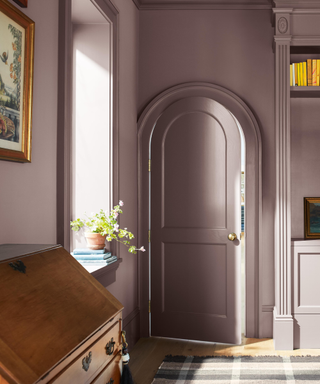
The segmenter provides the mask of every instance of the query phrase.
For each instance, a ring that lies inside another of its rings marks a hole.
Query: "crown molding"
[[[132,0],[136,6],[140,10],[211,10],[209,9],[218,10],[236,10],[265,9],[272,9],[272,0]]]
[[[275,8],[288,8],[312,10],[320,9],[320,0],[273,0],[273,1]]]

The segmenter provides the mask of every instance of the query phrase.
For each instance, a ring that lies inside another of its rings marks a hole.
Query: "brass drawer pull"
[[[26,272],[26,267],[22,261],[21,260],[17,260],[19,261],[9,263],[9,266],[13,269],[25,274]]]
[[[115,343],[113,340],[113,338],[111,338],[111,340],[108,344],[107,342],[105,349],[106,347],[106,351],[107,355],[112,355],[114,351],[114,347]]]
[[[89,366],[92,360],[92,352],[90,351],[88,356],[84,357],[82,361],[82,368],[87,372],[89,368]]]
[[[109,382],[106,384],[113,384],[114,382],[115,381],[111,378]]]

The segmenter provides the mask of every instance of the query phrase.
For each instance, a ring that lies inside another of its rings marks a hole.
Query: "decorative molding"
[[[288,30],[288,20],[284,17],[280,17],[280,19],[278,21],[278,29],[281,34],[285,34]]]
[[[275,8],[286,8],[290,7],[295,8],[310,9],[308,10],[315,9],[320,9],[320,0],[273,0]]]
[[[290,50],[291,36],[277,35],[274,37],[275,51],[275,122],[276,144],[276,200],[275,223],[275,304],[273,318],[273,337],[276,349],[282,349],[293,350],[293,322],[291,306],[291,213],[290,161],[290,93],[289,74],[288,70],[290,63]],[[276,15],[280,21],[279,15]]]
[[[320,44],[320,36],[292,36],[291,41],[291,45],[294,46],[319,46]]]
[[[58,57],[58,102],[57,125],[57,153],[60,153],[57,157],[57,172],[56,170],[57,184],[56,190],[57,196],[56,224],[57,242],[70,251],[70,229],[71,207],[71,197],[72,191],[71,176],[72,132],[70,128],[72,125],[72,104],[71,100],[72,88],[72,58],[70,54],[72,50],[71,0],[59,0],[59,32],[58,41],[60,53]]]
[[[231,0],[227,1],[217,0],[153,0],[132,0],[139,10],[208,10],[212,9],[213,10],[217,9],[224,10],[252,10],[256,9],[260,10],[271,9],[272,7],[271,0],[253,0],[249,1],[241,0]]]
[[[70,223],[72,211],[72,199],[73,189],[71,181],[72,177],[72,128],[72,53],[72,0],[59,0],[59,52],[60,52],[58,64],[58,99],[57,152],[60,156],[57,156],[57,223],[56,227],[57,235],[57,243],[61,244],[69,251],[71,246],[70,227]],[[112,77],[112,94],[110,98],[110,109],[112,109],[112,135],[111,145],[113,152],[109,155],[112,156],[110,170],[111,184],[113,189],[111,194],[113,201],[110,202],[110,206],[116,205],[119,200],[119,141],[118,137],[119,103],[118,77],[119,69],[119,50],[118,46],[119,36],[119,11],[113,3],[109,0],[91,0],[93,4],[97,9],[113,26],[113,32],[111,38],[110,45],[113,49],[112,61],[111,66],[113,70]],[[119,255],[119,243],[113,242],[111,245],[112,254]]]
[[[262,305],[262,312],[273,312],[274,306],[275,305]]]
[[[273,318],[273,334],[274,346],[275,350],[294,350],[294,323],[293,319],[291,315],[278,315],[277,312],[276,307],[274,307]]]

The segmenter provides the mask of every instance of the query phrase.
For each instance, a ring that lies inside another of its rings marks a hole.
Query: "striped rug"
[[[174,383],[181,384],[203,384],[207,383],[222,384],[230,383],[235,384],[255,384],[264,383],[273,384],[280,383],[297,384],[320,383],[320,356],[292,357],[269,356],[261,357],[242,356],[238,357],[218,357],[166,356],[159,369],[154,379],[152,384],[170,384]]]

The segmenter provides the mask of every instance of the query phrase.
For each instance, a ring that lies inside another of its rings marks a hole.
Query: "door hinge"
[[[151,159],[149,159],[148,162],[148,172],[151,172]]]
[[[151,241],[151,230],[148,230],[148,243],[152,242]]]
[[[149,300],[148,305],[148,312],[151,313],[151,300]]]

